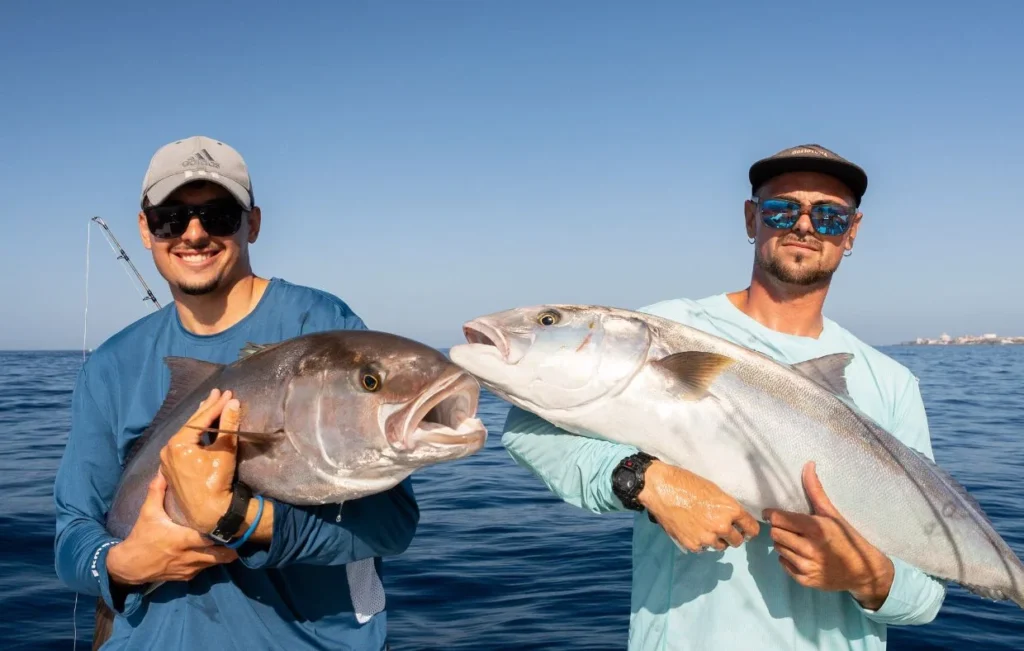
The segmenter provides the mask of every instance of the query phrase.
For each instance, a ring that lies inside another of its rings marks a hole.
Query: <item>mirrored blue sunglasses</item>
[[[815,231],[822,235],[835,236],[844,234],[849,227],[851,218],[855,213],[855,209],[844,205],[832,203],[822,203],[809,206],[810,211],[809,216]],[[792,229],[799,219],[806,206],[791,200],[774,198],[763,200],[755,197],[751,200],[758,205],[758,210],[762,220],[767,226],[777,229]]]

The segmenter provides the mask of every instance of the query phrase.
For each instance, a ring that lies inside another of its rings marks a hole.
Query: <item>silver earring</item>
[[[848,249],[850,250],[845,251],[843,255],[843,257],[850,257],[852,254],[852,249]]]
[[[749,244],[753,244],[756,241],[755,238],[748,238],[748,242]]]

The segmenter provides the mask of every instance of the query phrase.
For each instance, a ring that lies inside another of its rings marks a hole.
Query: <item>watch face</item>
[[[623,490],[631,490],[636,484],[636,478],[635,473],[628,469],[622,468],[616,475],[616,482]]]

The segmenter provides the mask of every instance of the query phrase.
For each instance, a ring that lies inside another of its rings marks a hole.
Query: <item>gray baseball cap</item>
[[[235,149],[225,143],[203,136],[192,136],[163,146],[153,155],[144,178],[140,203],[147,198],[153,206],[162,203],[170,194],[183,185],[198,181],[206,181],[222,185],[249,211],[253,205],[252,184],[245,161]]]

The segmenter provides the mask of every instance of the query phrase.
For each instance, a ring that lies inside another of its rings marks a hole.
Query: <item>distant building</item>
[[[1024,336],[1013,336],[1009,337],[1001,336],[995,333],[987,333],[979,336],[971,335],[963,335],[953,338],[947,333],[943,333],[939,338],[935,339],[923,337],[918,337],[913,341],[904,342],[905,345],[982,345],[1005,344],[1024,344]]]

